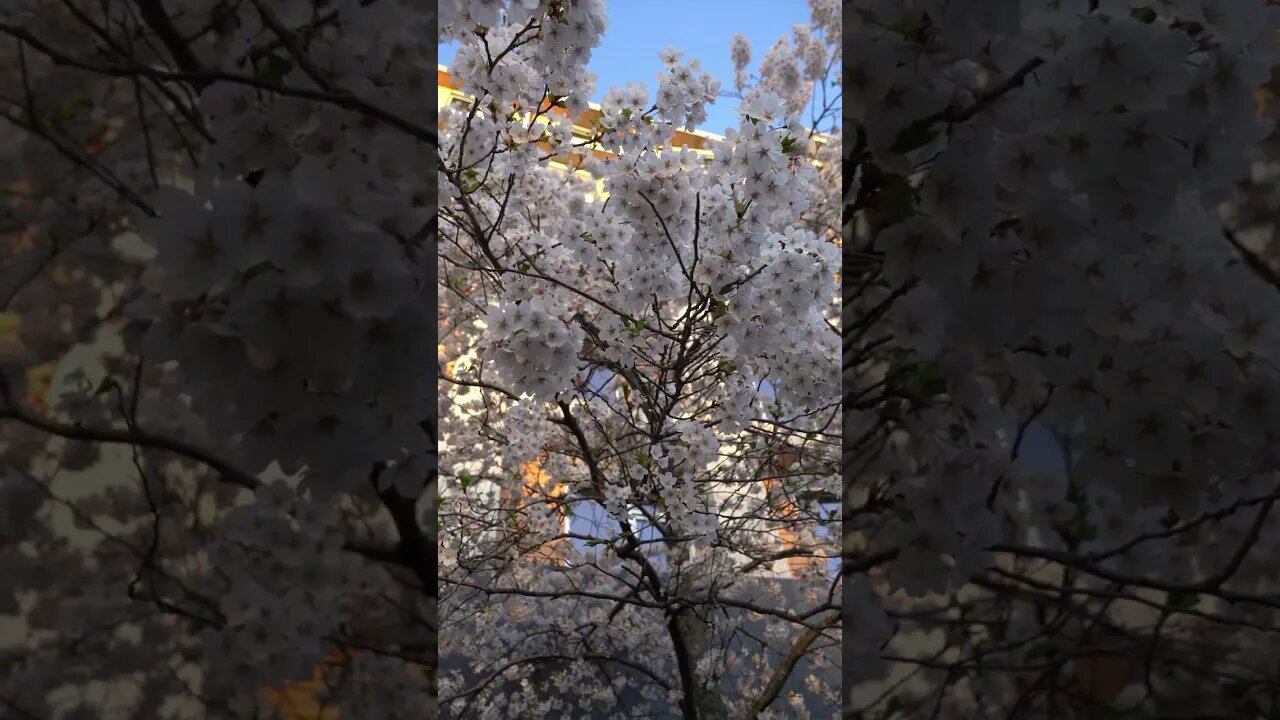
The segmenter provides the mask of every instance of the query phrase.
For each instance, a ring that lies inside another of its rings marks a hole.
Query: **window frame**
[[[840,498],[832,497],[822,497],[817,499],[817,508],[820,514],[817,525],[819,537],[828,542],[835,540],[837,547],[841,549],[835,556],[826,558],[826,575],[829,580],[834,581],[839,577],[842,569],[843,555],[843,504]],[[832,537],[833,532],[838,533],[837,537]]]
[[[599,500],[579,495],[571,495],[565,498],[566,511],[562,527],[563,533],[590,537],[600,541],[600,545],[588,546],[587,541],[574,536],[566,538],[580,555],[589,555],[603,545],[612,545],[611,538],[599,536],[608,530],[618,533],[613,537],[621,537],[622,525]],[[652,504],[630,504],[628,508],[628,518],[641,545],[641,554],[657,567],[666,567],[666,543],[656,522],[649,517],[657,518],[657,507]],[[574,527],[574,522],[585,517],[595,518],[593,528],[586,530]],[[584,504],[597,510],[590,515],[577,511]],[[566,559],[565,564],[572,566],[572,562]]]

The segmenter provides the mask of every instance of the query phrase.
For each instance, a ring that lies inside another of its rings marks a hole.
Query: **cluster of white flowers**
[[[379,564],[345,547],[352,531],[334,515],[337,494],[390,540],[367,543],[396,565],[395,534],[370,501],[370,477],[416,499],[434,472],[434,439],[426,432],[437,409],[432,375],[434,298],[427,248],[435,232],[428,164],[434,155],[430,79],[436,72],[428,47],[436,13],[419,3],[291,0],[243,5],[179,0],[140,8],[7,3],[2,11],[6,41],[25,35],[0,61],[5,87],[27,86],[39,95],[39,117],[14,107],[37,130],[58,125],[55,148],[93,170],[93,180],[69,182],[59,215],[93,212],[94,233],[137,246],[130,261],[147,267],[138,281],[116,257],[100,293],[125,310],[97,310],[137,364],[138,400],[127,404],[124,383],[57,408],[79,423],[181,438],[225,471],[220,478],[247,486],[269,466],[301,479],[302,503],[280,485],[267,485],[244,506],[227,509],[225,490],[182,467],[160,466],[144,446],[134,456],[146,495],[132,487],[132,472],[94,471],[121,479],[100,498],[84,497],[79,530],[107,525],[105,547],[146,548],[93,571],[117,584],[91,591],[134,607],[101,600],[102,614],[84,613],[83,628],[68,623],[67,639],[88,631],[90,621],[119,624],[142,607],[144,642],[129,641],[152,666],[135,672],[144,697],[134,715],[153,717],[170,686],[191,681],[170,672],[174,653],[198,645],[193,662],[211,713],[251,714],[264,687],[310,678],[319,661],[345,640],[344,621],[365,622],[376,615],[391,582]],[[422,716],[428,693],[389,684],[375,691],[397,709],[368,716]],[[35,153],[19,169],[41,185],[65,170]],[[48,74],[57,54],[74,59],[75,72]],[[170,41],[151,43],[164,22],[172,23]],[[28,510],[27,495],[13,494],[12,511]],[[125,365],[114,358],[108,373],[123,379]],[[78,683],[87,659],[64,676]],[[132,661],[102,672],[135,673]],[[84,322],[61,309],[68,327]],[[91,284],[83,274],[59,283]],[[63,715],[36,704],[35,715]],[[116,659],[89,651],[105,667]],[[187,632],[184,617],[207,633]],[[14,179],[6,156],[4,185]],[[49,688],[32,684],[32,698]]]
[[[731,58],[735,71],[735,79],[734,83],[735,89],[741,92],[746,85],[748,78],[747,66],[750,62],[751,53],[750,44],[746,37],[742,35],[735,35],[732,40],[731,49]]]
[[[666,71],[658,74],[659,87],[655,101],[655,106],[661,115],[677,126],[692,130],[706,120],[705,106],[714,101],[720,92],[721,85],[719,81],[708,74],[699,74],[701,63],[695,58],[681,64],[682,54],[670,48],[663,55],[662,60]]]
[[[493,0],[488,2],[454,3],[444,3],[441,8],[439,41],[466,40],[459,45],[453,69],[461,81],[461,89],[474,97],[490,97],[506,112],[513,102],[520,102],[523,107],[537,107],[546,92],[563,99],[575,114],[586,109],[587,99],[594,89],[595,76],[585,68],[591,49],[597,46],[607,26],[603,1],[583,0],[579,2],[553,3],[537,0],[517,0],[506,7],[506,0]],[[519,52],[512,52],[497,60],[485,48],[505,48],[519,42]],[[482,31],[483,42],[473,42],[477,28]],[[552,11],[551,22],[541,23],[540,18]],[[505,22],[499,23],[499,14],[505,15]]]
[[[261,485],[251,503],[234,508],[219,519],[220,537],[208,549],[208,560],[226,585],[217,591],[219,609],[225,622],[220,628],[206,631],[208,644],[212,651],[207,659],[206,689],[217,691],[231,703],[256,704],[264,677],[295,682],[309,679],[329,651],[326,639],[338,635],[340,629],[372,599],[361,591],[370,576],[354,557],[339,552],[344,539],[330,503],[300,498],[284,480]]]
[[[237,460],[254,471],[276,462],[290,472],[307,468],[311,482],[337,492],[367,474],[372,463],[396,460],[407,463],[427,455],[429,440],[418,424],[431,413],[433,385],[422,371],[431,361],[427,272],[416,237],[430,216],[415,198],[427,189],[410,167],[425,163],[425,146],[396,130],[367,125],[330,107],[318,114],[318,121],[304,126],[296,119],[310,108],[305,102],[283,98],[263,102],[244,86],[214,84],[201,96],[210,118],[212,164],[201,170],[190,189],[164,188],[156,197],[157,219],[142,226],[142,236],[157,246],[150,281],[154,294],[136,307],[135,317],[152,320],[145,347],[155,360],[176,359],[191,381],[194,405],[217,437],[239,438]],[[425,53],[425,46],[405,46],[398,63],[418,63],[408,53]],[[421,478],[402,483],[404,492],[421,493]]]
[[[363,654],[356,657],[349,668],[344,669],[345,677],[334,677],[329,681],[337,683],[345,680],[343,693],[337,707],[340,717],[419,717],[427,707],[434,707],[435,702],[429,680],[420,669],[406,664],[394,656]]]
[[[1245,269],[1228,263],[1232,252],[1212,218],[1213,206],[1248,158],[1247,150],[1267,125],[1255,117],[1251,91],[1270,61],[1257,39],[1268,24],[1233,25],[1239,18],[1204,21],[1209,38],[1194,40],[1162,18],[1146,22],[1126,16],[1071,11],[1027,16],[1031,28],[1054,27],[1064,40],[1052,49],[1017,25],[986,29],[1004,50],[1006,72],[1033,61],[1026,85],[999,98],[985,115],[904,148],[910,124],[944,108],[982,102],[984,90],[939,81],[941,68],[965,56],[960,47],[921,48],[891,29],[935,10],[923,3],[890,8],[859,31],[875,47],[866,60],[912,55],[912,63],[870,71],[876,85],[862,114],[874,158],[886,167],[915,167],[929,157],[928,170],[911,176],[919,209],[874,238],[884,253],[887,281],[919,280],[890,316],[890,324],[921,357],[936,362],[968,355],[980,362],[944,362],[945,367],[991,379],[1015,378],[1020,391],[1000,412],[988,414],[994,426],[967,428],[975,442],[1027,408],[1050,385],[1062,389],[1049,408],[1054,417],[1071,422],[1086,417],[1082,464],[1097,468],[1088,437],[1109,443],[1130,461],[1089,479],[1100,486],[1129,482],[1130,467],[1142,473],[1196,472],[1178,452],[1226,431],[1255,468],[1268,465],[1262,408],[1279,379],[1260,361],[1274,354],[1273,328],[1260,312],[1273,291]],[[1189,395],[1172,394],[1180,366],[1205,387]],[[1149,287],[1165,270],[1187,273],[1193,286]],[[1169,358],[1168,372],[1157,370],[1150,358]],[[942,24],[938,43],[950,41],[951,26]],[[1222,351],[1212,352],[1213,337],[1222,337]],[[1210,411],[1230,424],[1215,427]],[[952,375],[957,385],[974,377]]]
[[[1142,543],[1111,553],[1145,531],[1157,535],[1184,521],[1266,494],[1280,465],[1274,438],[1280,403],[1276,353],[1275,287],[1239,257],[1217,212],[1274,123],[1259,114],[1254,92],[1279,62],[1280,8],[1264,2],[1048,3],[921,1],[860,3],[848,52],[846,114],[858,131],[855,184],[846,197],[859,217],[845,241],[882,256],[882,285],[845,300],[853,317],[893,305],[860,342],[891,333],[899,354],[885,359],[907,414],[895,423],[910,436],[906,451],[881,465],[898,513],[868,523],[871,548],[898,548],[885,588],[921,597],[959,587],[994,561],[987,548],[1026,542],[1028,529],[1051,550],[1098,554],[1100,564],[1150,579],[1208,577],[1245,549],[1248,568],[1280,541],[1271,522],[1248,540],[1249,514],[1215,523],[1193,544]],[[1008,463],[1032,421],[1049,423],[1066,433],[1069,479],[1051,483]],[[884,404],[845,417],[851,428],[869,428],[885,420]],[[1239,571],[1240,586],[1269,593],[1264,574]],[[854,384],[866,388],[884,378],[884,367],[863,367]],[[955,699],[948,712],[963,713],[971,700]],[[872,442],[853,452],[877,452]]]
[[[492,309],[485,318],[485,324],[493,339],[493,348],[490,355],[501,377],[509,387],[516,387],[534,396],[550,397],[569,388],[576,373],[576,362],[584,333],[580,326],[570,324],[559,314],[553,313],[540,298],[520,300]]]
[[[837,358],[846,361],[845,455],[856,528],[845,612],[857,680],[879,679],[901,599],[947,596],[947,611],[986,613],[965,594],[1018,578],[1023,559],[1067,558],[1076,573],[1132,586],[1248,596],[1218,618],[1248,629],[1274,601],[1280,533],[1268,519],[1280,458],[1280,324],[1269,274],[1245,261],[1218,212],[1274,124],[1258,112],[1254,91],[1277,66],[1278,8],[1262,0],[1134,0],[1027,3],[1016,0],[809,0],[811,19],[766,52],[750,85],[751,48],[740,35],[730,47],[741,122],[721,139],[681,148],[677,129],[701,126],[721,84],[674,48],[661,53],[655,94],[636,84],[606,91],[591,138],[574,136],[598,80],[586,67],[608,24],[600,0],[451,0],[440,4],[438,41],[459,43],[451,73],[473,104],[441,110],[439,128],[428,127],[430,10],[407,0],[255,3],[245,12],[195,1],[165,3],[193,57],[164,48],[183,80],[140,72],[158,63],[113,42],[83,54],[86,17],[108,32],[120,23],[109,3],[89,16],[27,0],[3,9],[10,87],[38,90],[44,115],[17,103],[10,119],[88,141],[94,179],[14,216],[31,222],[67,207],[97,220],[128,200],[155,215],[134,228],[154,250],[129,320],[147,325],[140,354],[180,384],[212,447],[251,476],[271,465],[302,478],[302,502],[282,484],[267,485],[247,504],[196,524],[215,572],[194,573],[220,626],[204,636],[205,689],[248,714],[264,681],[307,677],[357,605],[378,595],[374,577],[355,568],[329,495],[365,490],[370,476],[413,496],[433,470],[429,418],[439,410],[449,454],[441,510],[441,587],[457,591],[494,572],[476,631],[441,641],[483,670],[526,652],[574,659],[543,676],[522,666],[502,676],[517,688],[473,700],[481,718],[603,712],[631,682],[599,682],[593,660],[616,650],[637,666],[674,680],[687,662],[697,679],[647,685],[636,694],[662,710],[697,699],[712,714],[747,716],[759,687],[736,688],[767,671],[750,648],[732,645],[741,623],[706,620],[762,586],[740,569],[776,567],[778,529],[828,553],[836,543],[815,518],[813,495],[836,496]],[[566,540],[567,505],[598,501],[620,525],[643,509],[671,552],[634,551],[635,536],[614,537],[553,571],[535,564]],[[411,716],[429,690],[388,656],[357,658],[342,711],[359,716]],[[999,617],[962,615],[947,635],[977,647],[1041,632],[1035,611],[1001,601]],[[1017,680],[976,673],[936,706],[943,717],[1020,703]],[[141,111],[143,133],[84,104],[86,76],[106,62]],[[433,352],[455,383],[432,405],[428,244],[437,221],[443,345]],[[3,542],[43,522],[24,478],[1,488],[12,501]],[[1049,473],[1025,456],[1029,425],[1056,431],[1066,473]],[[759,643],[785,650],[801,629],[790,609],[766,617]],[[798,576],[817,618],[835,587],[814,567]],[[849,143],[813,132],[842,92]],[[146,574],[161,578],[197,542],[170,540]],[[1231,635],[1235,665],[1270,651],[1257,632]],[[121,514],[149,512],[132,496],[81,504]],[[767,704],[800,718],[813,711],[789,690]],[[1183,670],[1157,667],[1149,687],[1166,696]],[[17,164],[37,175],[50,156],[33,145]],[[163,127],[186,123],[207,140],[199,149]],[[453,621],[476,608],[451,593],[442,614]],[[168,517],[155,524],[158,539],[192,529]],[[834,690],[814,674],[803,683],[813,698]],[[686,647],[651,627],[685,626]],[[446,672],[440,688],[458,695],[470,686]],[[836,313],[837,273],[853,291]],[[544,691],[582,687],[577,704]],[[854,31],[842,55],[842,13]],[[1044,649],[1006,652],[1022,664]]]

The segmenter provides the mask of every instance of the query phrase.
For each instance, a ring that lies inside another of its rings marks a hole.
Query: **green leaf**
[[[55,105],[50,112],[48,118],[52,124],[61,125],[76,118],[83,113],[93,109],[94,103],[92,99],[87,97],[78,97],[65,100]]]
[[[926,118],[916,121],[900,132],[890,148],[891,152],[898,154],[906,154],[927,144],[938,135],[939,129],[932,119]]]
[[[1131,16],[1140,23],[1147,24],[1153,23],[1157,18],[1157,13],[1153,8],[1145,6],[1136,8],[1131,11]]]
[[[517,269],[521,272],[527,272],[531,267],[528,262],[523,261],[518,264]]]
[[[890,175],[885,177],[879,190],[874,197],[873,206],[882,216],[881,226],[886,227],[902,220],[909,216],[914,209],[915,197],[915,190],[906,177],[898,175]]]
[[[914,395],[926,397],[932,397],[945,392],[947,387],[946,378],[937,363],[929,362],[922,362],[904,369],[903,374],[903,389]]]
[[[1025,658],[1028,660],[1051,656],[1054,650],[1052,645],[1048,643],[1040,643],[1030,648],[1027,652]]]
[[[724,317],[728,312],[728,304],[719,300],[715,300],[713,305],[712,312],[714,318],[718,319]]]
[[[240,278],[243,283],[247,283],[256,277],[265,273],[273,271],[277,269],[275,265],[270,261],[263,261],[248,268],[240,274]]]
[[[256,70],[257,77],[262,80],[274,83],[280,83],[284,77],[293,69],[293,65],[285,58],[275,53],[268,53],[260,60]]]
[[[473,477],[466,473],[461,473],[458,477],[459,481],[461,485],[464,490],[470,487],[475,481]]]
[[[910,35],[914,26],[911,22],[905,21],[896,22],[883,26],[888,30],[905,37]]]
[[[120,386],[117,380],[111,376],[107,376],[102,381],[94,393],[94,397],[100,396],[106,393],[120,389]]]
[[[1066,500],[1073,505],[1079,506],[1084,503],[1087,499],[1084,489],[1077,484],[1072,483],[1067,486]]]

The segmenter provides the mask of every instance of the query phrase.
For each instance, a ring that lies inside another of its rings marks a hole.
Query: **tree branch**
[[[189,45],[181,36],[164,7],[161,0],[135,0],[142,18],[169,52],[178,68],[193,75],[186,80],[198,93],[211,83],[210,79],[200,76],[205,70],[204,66],[195,56]]]
[[[823,620],[819,628],[807,628],[800,636],[775,670],[761,694],[753,704],[749,716],[755,719],[774,701],[782,690],[795,667],[813,643],[825,629],[835,626],[841,621],[843,611],[837,610]]]
[[[101,443],[122,444],[164,450],[197,462],[219,473],[223,481],[251,490],[256,489],[261,483],[257,478],[212,453],[177,439],[153,434],[143,430],[127,431],[89,428],[77,423],[65,424],[33,416],[12,405],[7,388],[0,379],[0,420],[13,420],[48,434],[70,439]]]

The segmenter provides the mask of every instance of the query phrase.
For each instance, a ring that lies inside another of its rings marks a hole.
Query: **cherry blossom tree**
[[[537,670],[564,688],[599,662],[653,676],[641,695],[683,715],[827,711],[836,703],[837,584],[816,568],[801,589],[807,612],[752,578],[729,591],[735,574],[787,559],[837,554],[815,497],[835,495],[835,217],[838,144],[828,137],[821,169],[804,161],[811,132],[763,93],[707,170],[691,152],[656,153],[673,124],[696,125],[716,83],[672,53],[654,107],[632,89],[612,93],[600,147],[619,156],[609,188],[619,212],[588,217],[538,157],[546,143],[516,110],[538,106],[551,89],[529,95],[532,57],[567,106],[581,110],[590,37],[604,28],[601,3],[518,3],[498,27],[495,3],[460,8],[490,25],[470,45],[476,108],[438,144],[436,198],[447,228],[437,254],[445,327],[484,323],[485,363],[519,393],[505,420],[506,442],[486,444],[491,422],[471,420],[472,443],[451,455],[439,527],[429,521],[435,495],[435,404],[426,372],[431,268],[424,251],[439,227],[424,167],[438,136],[426,104],[428,9],[409,2],[7,2],[0,23],[5,40],[6,217],[21,264],[6,280],[23,339],[4,375],[6,577],[15,577],[2,692],[6,712],[23,717],[271,717],[295,712],[299,693],[352,717],[420,717],[436,712],[437,577],[453,602],[443,649],[477,650],[462,633],[496,642],[465,660],[494,657],[500,620],[595,614],[612,654],[585,655],[578,631],[563,633]],[[512,467],[531,450],[541,472],[561,473],[575,486],[559,507],[597,497],[628,531],[589,539],[595,557],[557,556],[598,568],[587,577],[589,607],[466,602],[458,588],[490,571],[482,591],[500,593],[503,581],[535,596],[552,576],[527,564],[494,572],[466,543],[484,541],[484,561],[534,546],[555,508],[518,508],[509,530],[490,543],[493,509],[459,500],[480,475]],[[589,408],[570,391],[583,362],[616,367],[620,393]],[[592,225],[548,236],[548,256],[517,254],[503,237],[567,218]],[[479,712],[523,717],[532,702],[528,692],[478,700]],[[557,242],[600,247],[587,279],[559,275],[574,259]],[[665,548],[655,553],[629,523],[646,508]],[[629,690],[630,677],[583,687],[582,702]],[[576,446],[540,440],[554,407]],[[482,198],[520,182],[518,205],[489,205]],[[666,267],[625,248],[638,236],[665,257]],[[644,183],[626,181],[620,163],[644,158]],[[48,393],[26,366],[57,363]],[[619,272],[665,300],[620,291]],[[474,476],[452,471],[495,444]],[[527,336],[519,342],[487,333],[506,322]],[[495,58],[476,54],[505,33],[510,44]],[[759,381],[776,387],[771,408],[756,400]],[[642,624],[656,617],[668,631],[655,643]],[[767,355],[768,343],[787,343],[786,357]],[[480,257],[461,282],[449,272]],[[473,401],[446,391],[443,408]],[[779,647],[776,667],[754,656]],[[471,234],[455,256],[458,227]],[[466,692],[446,676],[443,692]],[[795,670],[825,663],[826,674]]]
[[[783,36],[755,65],[745,40],[733,43],[739,126],[699,149],[677,145],[724,88],[677,48],[652,60],[658,89],[609,88],[597,110],[589,57],[609,25],[601,0],[326,0],[11,0],[0,6],[0,170],[3,174],[0,366],[0,564],[13,589],[3,600],[0,697],[6,717],[280,717],[300,695],[349,717],[831,717],[838,702],[854,718],[1275,717],[1276,564],[1277,276],[1252,234],[1275,212],[1265,163],[1275,106],[1255,94],[1277,67],[1277,6],[1262,0],[810,0],[811,22]],[[428,121],[428,35],[459,44],[452,72],[473,102]],[[595,117],[585,138],[571,119]]]
[[[441,712],[448,717],[827,717],[838,707],[841,611],[838,550],[839,344],[839,9],[835,3],[811,2],[813,24],[794,31],[803,42],[780,44],[739,109],[739,126],[701,149],[678,146],[679,130],[698,127],[722,86],[675,47],[653,60],[658,82],[652,98],[640,84],[608,89],[583,138],[573,132],[595,86],[588,59],[608,25],[603,2],[445,5],[441,39],[458,42],[451,71],[471,103],[442,112],[439,172],[442,382],[441,467]],[[788,562],[807,559],[794,577]]]
[[[1270,717],[1276,713],[1274,672],[1276,493],[1275,275],[1237,235],[1237,189],[1274,123],[1254,95],[1277,63],[1277,8],[1265,2],[921,2],[846,5],[845,126],[847,132],[844,291],[846,588],[872,586],[852,603],[885,611],[898,633],[876,656],[892,665],[887,679],[845,659],[846,713],[856,717]]]
[[[421,171],[437,138],[428,97],[435,9],[411,2],[17,1],[0,6],[6,312],[20,320],[20,342],[7,350],[0,396],[5,618],[0,697],[5,717],[276,717],[285,712],[281,686],[310,680],[313,700],[351,717],[435,716],[436,557],[430,498],[434,497],[435,391],[427,372],[432,344],[431,268],[425,251],[435,234],[432,184]],[[49,380],[27,370],[53,362]]]

